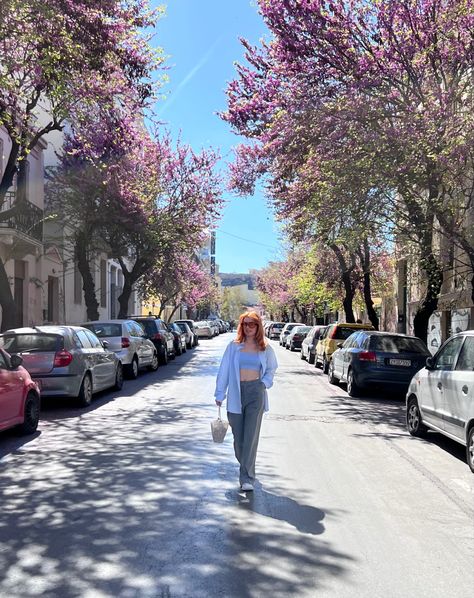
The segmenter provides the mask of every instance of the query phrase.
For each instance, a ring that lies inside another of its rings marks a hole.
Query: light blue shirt
[[[240,371],[239,358],[240,352],[244,345],[236,343],[232,341],[228,345],[224,353],[217,376],[216,382],[215,399],[219,401],[225,401],[227,398],[227,411],[241,414],[240,376]],[[268,344],[264,351],[258,351],[261,366],[260,373],[260,377],[265,387],[264,406],[264,411],[268,411],[268,396],[266,390],[272,387],[274,375],[278,366],[275,354],[273,348]]]

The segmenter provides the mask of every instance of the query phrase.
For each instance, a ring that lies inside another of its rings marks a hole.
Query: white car
[[[430,428],[466,446],[467,462],[474,474],[474,329],[456,334],[448,339],[433,357],[427,359],[425,368],[421,369],[411,380],[406,399],[406,419],[408,431],[414,436],[423,436]]]
[[[199,338],[212,338],[215,336],[214,331],[209,322],[205,321],[200,321],[195,323],[195,327],[197,336]]]
[[[82,324],[84,327],[92,331],[99,339],[107,341],[109,350],[114,351],[124,366],[125,372],[129,378],[135,379],[138,375],[139,368],[146,367],[151,371],[156,371],[159,365],[158,354],[154,344],[146,336],[144,328],[139,324],[132,320],[121,320],[120,319],[105,321],[93,321]]]

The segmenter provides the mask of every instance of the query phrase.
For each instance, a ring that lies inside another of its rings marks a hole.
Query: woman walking
[[[240,315],[236,340],[229,343],[222,358],[216,381],[215,402],[219,407],[226,398],[228,419],[233,433],[235,455],[240,465],[239,481],[242,491],[252,491],[255,483],[255,464],[261,424],[264,411],[268,411],[268,402],[267,389],[272,387],[274,374],[278,366],[273,348],[265,341],[263,326],[260,316],[256,312],[250,311]]]

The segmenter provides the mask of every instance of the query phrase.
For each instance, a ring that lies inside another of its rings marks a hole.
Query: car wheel
[[[315,355],[310,352],[308,355],[308,363],[310,364],[314,364],[315,362]]]
[[[360,388],[357,383],[356,383],[352,368],[348,371],[347,380],[347,392],[349,396],[354,397],[358,397],[360,393]]]
[[[176,349],[175,350],[175,354],[178,356],[180,356],[182,353],[183,352],[181,344],[179,343]]]
[[[83,379],[79,393],[78,397],[78,402],[80,406],[85,407],[89,406],[92,401],[92,381],[90,375],[86,374]]]
[[[302,348],[300,354],[300,359],[303,360],[305,360],[306,359]]]
[[[25,401],[24,412],[24,420],[22,424],[17,428],[21,434],[28,435],[33,434],[36,430],[38,425],[40,413],[40,401],[38,396],[31,391],[27,396]]]
[[[421,437],[425,435],[427,431],[427,427],[422,423],[422,419],[416,397],[411,397],[408,401],[407,405],[406,416],[406,423],[409,433],[413,436],[417,437]]]
[[[333,361],[331,361],[328,371],[328,379],[329,383],[333,385],[337,385],[339,381],[334,375],[334,365]]]
[[[193,342],[191,341],[186,343],[186,347],[187,349],[191,349],[193,346]]]
[[[159,361],[157,352],[154,352],[152,361],[150,365],[148,366],[147,367],[148,370],[153,372],[157,370],[159,366]]]
[[[131,379],[136,379],[138,376],[138,360],[136,356],[134,356],[132,362],[132,363],[127,366],[127,376]]]
[[[472,472],[474,473],[474,426],[471,426],[470,430],[469,430],[467,435],[466,454],[467,462]]]
[[[168,361],[168,352],[166,347],[164,347],[160,356],[160,363],[163,365],[167,365]]]
[[[323,355],[322,366],[323,373],[327,374],[328,373],[329,363],[327,360],[326,355]]]
[[[123,368],[121,363],[118,363],[117,366],[116,371],[114,388],[117,390],[121,390],[123,386]]]

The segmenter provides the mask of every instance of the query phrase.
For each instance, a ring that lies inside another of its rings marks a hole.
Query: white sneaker
[[[254,489],[253,485],[249,482],[246,482],[241,485],[241,489],[244,491],[253,491]]]

